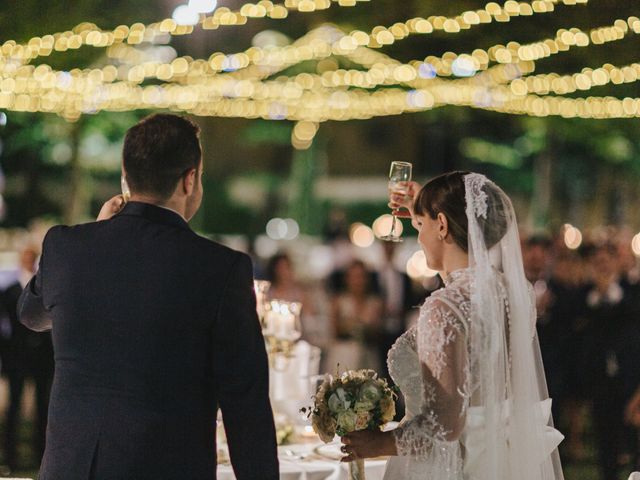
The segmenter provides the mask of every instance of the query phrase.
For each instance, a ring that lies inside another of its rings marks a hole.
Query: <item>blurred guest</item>
[[[638,440],[637,448],[635,454],[635,464],[633,467],[634,470],[640,470],[640,384],[639,384],[634,394],[628,403],[625,410],[625,419],[628,425],[636,429],[636,433]]]
[[[539,280],[547,280],[550,273],[550,266],[551,240],[544,236],[540,235],[533,235],[525,240],[523,251],[523,264],[525,271],[525,275],[532,284]]]
[[[638,384],[637,380],[640,361],[640,338],[639,329],[640,311],[638,299],[622,281],[619,272],[615,246],[607,243],[594,248],[590,254],[589,261],[592,282],[586,293],[585,301],[587,317],[589,321],[587,342],[585,370],[591,379],[590,392],[593,403],[593,420],[599,454],[599,462],[604,480],[617,480],[620,467],[620,460],[626,452],[637,451],[637,445],[630,445],[638,440],[624,423],[624,410]]]
[[[570,287],[552,277],[551,260],[551,240],[542,236],[531,236],[523,244],[523,263],[526,277],[533,286],[536,299],[537,323],[536,323],[549,394],[553,400],[553,416],[555,421],[559,422],[560,406],[566,396],[565,385],[567,375],[565,354],[569,328],[568,323],[571,314],[570,310],[574,304],[569,298],[572,292]]]
[[[617,251],[619,262],[620,273],[623,283],[625,283],[629,286],[633,286],[640,289],[640,265],[638,264],[638,260],[630,246],[629,242],[618,242]]]
[[[20,409],[25,380],[30,379],[35,382],[35,400],[36,414],[32,439],[32,447],[35,457],[40,459],[44,451],[49,396],[54,368],[53,350],[50,332],[40,333],[29,330],[18,321],[16,310],[19,297],[23,289],[36,271],[37,250],[29,245],[20,253],[20,267],[18,281],[7,288],[2,294],[2,299],[10,320],[11,330],[7,354],[4,359],[3,369],[6,371],[9,383],[9,403],[6,416],[5,451],[7,465],[12,471],[17,468],[18,429],[20,421]]]
[[[545,237],[539,236],[532,236],[525,241],[523,247],[523,263],[526,278],[533,286],[536,297],[537,323],[541,346],[544,356],[544,339],[553,342],[551,335],[545,335],[547,329],[551,327],[549,324],[551,319],[549,313],[550,308],[555,300],[553,292],[550,288],[550,283],[551,271],[550,267],[551,251],[551,241]],[[548,362],[545,358],[545,364]]]
[[[625,419],[628,424],[640,429],[640,385],[639,385],[632,397],[629,401],[626,407],[625,412]]]
[[[305,291],[297,281],[290,257],[285,253],[278,253],[269,259],[266,269],[266,278],[271,284],[269,291],[269,297],[273,299],[278,299],[293,302],[298,302],[302,303],[304,308],[311,308],[307,304]]]
[[[417,305],[419,301],[413,293],[411,280],[407,274],[397,269],[393,263],[396,243],[391,242],[382,242],[384,254],[384,262],[377,272],[377,277],[380,293],[383,303],[382,329],[379,345],[379,352],[381,369],[380,374],[388,378],[387,364],[386,360],[389,349],[397,339],[406,329],[407,314],[413,306]]]
[[[316,316],[316,310],[311,297],[302,285],[297,280],[292,261],[287,253],[278,253],[269,259],[266,268],[266,278],[271,284],[268,293],[269,298],[301,303],[302,307],[301,320],[303,332],[303,337],[311,343],[318,346],[323,346],[323,338],[327,329],[325,325],[321,325],[321,319]]]
[[[546,356],[553,358],[554,367],[549,384],[549,390],[555,392],[553,407],[553,414],[558,423],[562,425],[567,435],[566,445],[561,450],[561,454],[566,455],[568,460],[581,461],[587,456],[584,441],[585,422],[587,415],[588,400],[587,385],[590,380],[589,372],[585,371],[584,364],[587,324],[584,304],[586,276],[583,256],[574,251],[568,249],[562,245],[554,256],[549,289],[553,295],[548,307],[548,318],[543,317],[537,328],[547,337],[556,336],[555,344],[556,348],[546,352]]]
[[[372,293],[370,274],[363,262],[356,260],[349,265],[344,274],[344,289],[335,294],[331,301],[331,311],[330,316],[335,340],[328,349],[325,367],[329,372],[334,372],[339,363],[341,372],[348,369],[370,368],[380,372],[379,345],[382,326],[383,303],[380,297]]]

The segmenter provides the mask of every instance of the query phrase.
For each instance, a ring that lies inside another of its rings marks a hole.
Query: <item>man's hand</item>
[[[113,197],[104,203],[96,220],[98,221],[107,220],[114,216],[116,214],[124,207],[125,203],[123,196],[121,194]]]
[[[391,431],[386,432],[366,430],[353,432],[341,438],[343,445],[341,449],[346,456],[341,459],[342,462],[350,462],[357,459],[372,458],[383,456],[392,456],[397,454],[395,439]]]
[[[407,187],[407,194],[405,195],[390,192],[389,199],[390,201],[388,205],[391,208],[394,215],[400,218],[411,218],[413,214],[413,204],[415,197],[421,188],[421,185],[413,181],[403,182]]]

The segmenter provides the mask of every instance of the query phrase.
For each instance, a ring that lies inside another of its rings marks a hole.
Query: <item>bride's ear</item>
[[[442,213],[438,213],[436,220],[437,220],[438,224],[438,234],[439,238],[444,239],[447,237],[448,233],[448,220],[446,216]]]

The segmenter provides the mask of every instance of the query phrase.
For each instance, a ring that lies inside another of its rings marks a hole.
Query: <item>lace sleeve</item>
[[[434,446],[440,442],[451,442],[458,439],[464,427],[467,398],[468,359],[465,324],[459,309],[451,306],[449,302],[441,298],[433,297],[424,304],[419,320],[417,334],[417,351],[421,363],[424,390],[421,412],[394,431],[398,455],[424,458],[428,457]]]

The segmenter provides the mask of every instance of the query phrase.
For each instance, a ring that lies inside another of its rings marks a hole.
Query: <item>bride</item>
[[[437,177],[420,189],[418,184],[411,183],[409,199],[392,195],[391,207],[408,207],[429,267],[439,271],[445,282],[445,287],[433,293],[421,307],[418,325],[398,338],[388,355],[389,372],[405,397],[406,416],[395,430],[384,432],[360,431],[343,437],[344,461],[390,455],[384,480],[563,480],[557,447],[563,437],[553,426],[550,416],[551,401],[548,397],[535,329],[535,305],[531,289],[524,276],[516,219],[511,202],[505,193],[483,175],[465,172],[452,172]]]

